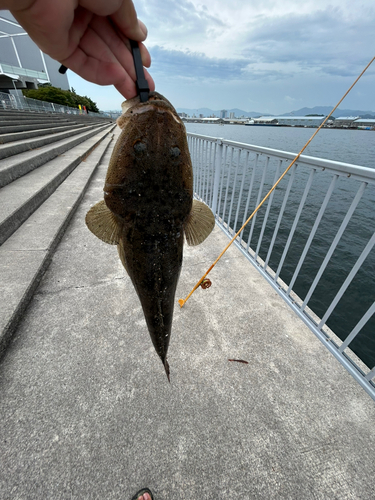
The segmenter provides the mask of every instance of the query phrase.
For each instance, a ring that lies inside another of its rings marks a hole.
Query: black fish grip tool
[[[141,102],[145,102],[148,100],[150,91],[149,86],[144,74],[143,63],[142,65],[141,55],[138,42],[130,39],[129,40],[131,46],[134,63],[136,75],[137,80],[136,81],[137,93],[139,94]]]
[[[148,100],[150,89],[147,81],[145,77],[144,72],[139,45],[136,41],[129,39],[130,44],[135,67],[136,77],[136,83],[137,93],[139,94],[141,102],[145,102]],[[62,74],[65,74],[67,70],[67,66],[61,65],[58,71]]]

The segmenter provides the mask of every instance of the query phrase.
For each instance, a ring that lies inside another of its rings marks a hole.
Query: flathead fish
[[[169,101],[157,92],[151,92],[147,102],[141,103],[138,97],[127,101],[123,105],[123,113],[116,122],[122,130],[113,150],[106,177],[104,189],[104,199],[92,207],[86,215],[86,223],[89,229],[104,242],[117,246],[120,259],[130,277],[141,303],[148,328],[155,349],[162,361],[169,380],[169,369],[167,354],[171,333],[175,293],[182,264],[184,235],[189,245],[198,245],[211,233],[215,223],[211,210],[204,203],[193,199],[193,173],[184,124]]]

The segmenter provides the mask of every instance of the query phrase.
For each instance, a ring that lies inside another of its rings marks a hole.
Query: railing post
[[[212,205],[211,209],[216,219],[217,204],[220,180],[221,168],[222,158],[223,146],[222,139],[217,139],[216,142],[215,158],[214,173],[214,183],[213,188]]]

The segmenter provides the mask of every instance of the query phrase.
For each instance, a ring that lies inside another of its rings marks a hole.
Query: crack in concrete
[[[70,290],[75,289],[90,288],[94,288],[107,285],[108,284],[112,282],[112,283],[119,280],[124,280],[125,276],[123,277],[118,277],[97,282],[98,283],[92,283],[85,285],[73,285],[62,287],[58,289],[52,290],[39,290],[33,295],[35,296],[40,295],[42,296],[53,295]]]

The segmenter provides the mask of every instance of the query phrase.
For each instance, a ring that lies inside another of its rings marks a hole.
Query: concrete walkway
[[[28,499],[127,500],[143,485],[152,488],[156,500],[267,499],[341,499],[372,500],[374,496],[375,407],[372,400],[339,364],[236,249],[231,248],[210,275],[213,285],[209,290],[197,290],[182,310],[176,302],[174,324],[168,359],[171,369],[171,385],[167,380],[163,367],[152,346],[138,299],[118,259],[116,248],[100,242],[85,228],[84,217],[90,206],[100,199],[109,156],[107,152],[41,283],[0,366],[0,500]],[[184,298],[226,244],[227,238],[217,228],[204,244],[195,248],[185,247],[184,263],[176,298]],[[247,360],[249,365],[229,361],[229,357]]]

